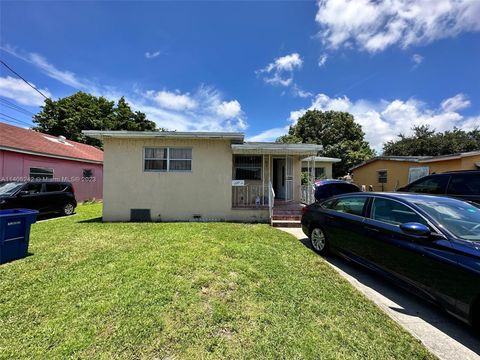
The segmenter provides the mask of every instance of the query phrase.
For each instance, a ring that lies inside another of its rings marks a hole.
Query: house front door
[[[291,156],[287,156],[280,158],[273,158],[273,188],[275,192],[275,198],[285,200],[293,200],[293,160]]]
[[[275,158],[273,161],[273,187],[275,194],[275,199],[285,199],[286,193],[286,181],[285,183],[286,168],[285,159],[281,159]]]

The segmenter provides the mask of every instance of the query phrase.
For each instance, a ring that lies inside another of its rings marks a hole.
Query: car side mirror
[[[21,196],[29,195],[30,194],[29,191],[23,190],[19,192],[18,195]]]
[[[400,229],[405,233],[410,235],[421,236],[428,236],[432,233],[429,227],[423,224],[414,222],[407,222],[409,223],[404,223],[400,225]]]

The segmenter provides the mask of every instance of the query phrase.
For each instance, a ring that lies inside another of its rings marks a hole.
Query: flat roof
[[[244,139],[244,134],[240,132],[188,132],[166,131],[111,131],[89,130],[83,130],[82,133],[88,136],[101,140],[105,138],[169,138],[192,139],[209,139],[230,140],[233,142],[243,143]]]
[[[231,144],[232,148],[233,154],[266,154],[277,155],[275,154],[284,155],[316,155],[323,150],[323,146],[315,144],[297,144],[266,142],[246,142],[242,144]]]
[[[451,160],[458,159],[471,156],[480,155],[480,151],[473,151],[469,152],[466,152],[435,156],[378,156],[363,162],[349,169],[351,171],[378,160],[397,161],[407,162],[424,163],[429,163],[434,162]]]

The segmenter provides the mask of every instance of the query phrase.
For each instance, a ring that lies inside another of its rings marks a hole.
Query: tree
[[[56,136],[62,135],[71,140],[95,146],[101,147],[101,141],[88,137],[81,133],[82,130],[118,130],[155,131],[156,127],[155,123],[147,119],[145,114],[139,111],[133,112],[123,96],[119,99],[116,108],[114,102],[108,100],[102,96],[98,97],[82,92],[78,92],[73,95],[56,100],[46,99],[41,111],[34,116],[33,122],[38,125],[34,129],[41,132]]]
[[[412,127],[413,133],[410,137],[403,134],[398,135],[399,139],[389,141],[383,145],[383,151],[384,155],[395,156],[435,156],[455,153],[472,151],[480,149],[480,131],[477,129],[467,132],[457,128],[443,132],[436,132],[427,125]]]
[[[353,115],[346,112],[330,111],[308,110],[303,116],[299,118],[297,123],[289,128],[288,134],[277,139],[277,142],[290,143],[308,143],[321,144],[324,148],[323,155],[329,157],[337,157],[342,161],[333,165],[333,176],[338,177],[346,174],[349,168],[374,156],[374,152],[369,145],[364,139],[365,134],[362,130],[361,125],[355,122]]]

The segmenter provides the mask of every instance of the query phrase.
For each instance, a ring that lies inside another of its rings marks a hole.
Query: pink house
[[[42,178],[60,181],[68,181],[72,183],[77,201],[82,201],[92,199],[102,199],[103,169],[103,151],[95,147],[68,140],[63,137],[57,137],[26,129],[6,124],[0,122],[0,181],[24,181],[34,178]]]

